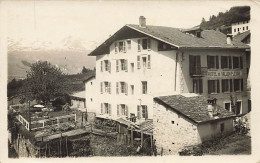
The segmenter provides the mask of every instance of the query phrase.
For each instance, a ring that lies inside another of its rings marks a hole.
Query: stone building
[[[187,94],[182,94],[167,96],[162,96],[154,98],[153,125],[153,136],[157,149],[157,153],[163,155],[178,154],[181,150],[187,146],[199,144],[207,140],[209,140],[215,137],[224,135],[229,134],[233,131],[233,119],[235,115],[219,106],[215,105],[213,101],[207,99],[201,95],[186,93]]]

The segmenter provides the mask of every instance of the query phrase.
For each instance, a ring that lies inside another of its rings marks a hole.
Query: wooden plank
[[[143,131],[141,131],[141,147],[143,147]]]

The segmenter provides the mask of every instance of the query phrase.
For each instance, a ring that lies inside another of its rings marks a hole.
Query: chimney
[[[208,113],[211,118],[213,118],[216,114],[216,99],[214,98],[215,99],[210,99],[206,100],[208,101]]]
[[[140,16],[139,19],[139,26],[145,28],[146,26],[146,18],[144,16]]]
[[[227,43],[228,45],[232,45],[232,35],[231,34],[227,34]]]

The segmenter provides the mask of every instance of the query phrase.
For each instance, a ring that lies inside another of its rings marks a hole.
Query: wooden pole
[[[46,158],[47,156],[47,150],[48,146],[46,141],[45,155]]]
[[[141,131],[141,147],[143,147],[143,131]]]
[[[61,142],[62,138],[62,134],[61,132],[60,142],[60,146],[59,151],[61,157]]]
[[[131,143],[133,146],[133,128],[131,128]]]
[[[50,155],[50,145],[48,146],[49,150],[49,157]]]
[[[66,153],[68,157],[68,151],[67,140],[67,136],[66,139]]]
[[[152,154],[153,152],[153,139],[152,135],[150,135],[151,146]]]

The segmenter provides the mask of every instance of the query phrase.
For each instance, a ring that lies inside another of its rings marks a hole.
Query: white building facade
[[[127,25],[122,28],[93,51],[89,56],[96,56],[96,92],[95,107],[97,114],[105,114],[120,117],[137,117],[137,119],[153,119],[153,97],[183,93],[196,93],[201,94],[207,97],[218,99],[217,104],[231,111],[230,95],[238,100],[238,106],[239,113],[243,113],[247,112],[247,95],[245,89],[247,76],[245,62],[245,49],[250,48],[242,43],[231,42],[233,44],[227,44],[227,40],[225,35],[216,31],[200,31],[196,36],[183,32],[178,29],[166,27],[146,26],[144,22],[139,25]]]
[[[240,33],[246,32],[246,31],[250,30],[250,25],[249,27],[250,20],[246,20],[248,21],[243,21],[234,23],[233,22],[231,26],[232,28],[232,35],[234,36]]]

